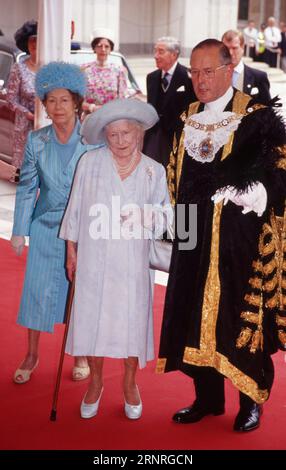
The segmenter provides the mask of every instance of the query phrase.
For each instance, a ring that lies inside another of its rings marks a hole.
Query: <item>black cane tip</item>
[[[50,417],[50,421],[56,421],[56,411],[57,410],[53,409],[51,411]]]

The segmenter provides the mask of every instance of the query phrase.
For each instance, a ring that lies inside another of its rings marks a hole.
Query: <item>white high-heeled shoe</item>
[[[95,403],[86,404],[84,400],[86,395],[86,393],[81,403],[80,409],[80,413],[82,418],[90,418],[94,417],[97,413],[99,406],[100,401],[103,391],[103,387],[102,387],[99,398],[98,399]]]
[[[139,395],[140,403],[137,405],[131,405],[126,402],[126,399],[125,402],[124,409],[126,417],[130,419],[138,419],[141,417],[142,413],[143,407],[141,399],[138,388],[137,386],[137,390]]]

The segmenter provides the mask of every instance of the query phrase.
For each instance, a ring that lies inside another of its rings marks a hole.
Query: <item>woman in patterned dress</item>
[[[32,20],[25,23],[14,35],[17,47],[29,55],[21,63],[15,63],[12,67],[8,83],[7,101],[9,106],[15,113],[15,121],[13,145],[13,149],[12,164],[18,168],[21,168],[24,155],[24,150],[27,138],[28,132],[33,129],[35,100],[35,88],[34,90],[35,75],[38,69],[36,62],[37,32],[37,22]]]
[[[112,33],[107,29],[101,28],[94,31],[94,38],[90,44],[96,55],[96,61],[82,66],[87,78],[87,91],[83,105],[83,109],[86,114],[97,110],[104,104],[114,99],[127,97],[127,78],[125,69],[121,66],[113,64],[108,62],[108,57],[110,53],[114,48],[114,42]]]

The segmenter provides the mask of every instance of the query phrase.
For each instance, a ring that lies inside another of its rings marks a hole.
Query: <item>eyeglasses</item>
[[[199,74],[202,74],[203,77],[209,79],[213,79],[217,70],[221,69],[225,67],[230,64],[224,64],[212,69],[214,68],[205,68],[201,70],[195,69],[190,69],[189,72],[191,76],[191,78],[195,79],[199,77]]]

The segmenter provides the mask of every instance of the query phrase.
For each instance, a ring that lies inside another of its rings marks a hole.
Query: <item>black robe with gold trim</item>
[[[284,204],[286,196],[285,146],[286,136],[284,123],[271,106],[262,106],[252,103],[250,97],[240,92],[236,92],[225,110],[243,114],[240,125],[229,141],[217,154],[211,163],[201,163],[192,159],[184,150],[182,129],[174,140],[174,149],[169,166],[169,185],[172,201],[181,204],[197,204],[197,244],[194,250],[178,251],[179,239],[175,239],[165,303],[157,372],[181,370],[191,376],[195,375],[197,366],[212,367],[230,379],[237,388],[258,403],[263,403],[268,397],[271,386],[266,359],[281,346],[286,344],[286,261]],[[243,192],[252,182],[262,182],[267,191],[268,199],[266,211],[260,218],[254,211],[242,215],[242,208],[229,201],[226,205],[212,203],[211,196],[218,190],[228,184]],[[190,105],[188,115],[201,111],[204,106],[197,102]]]

